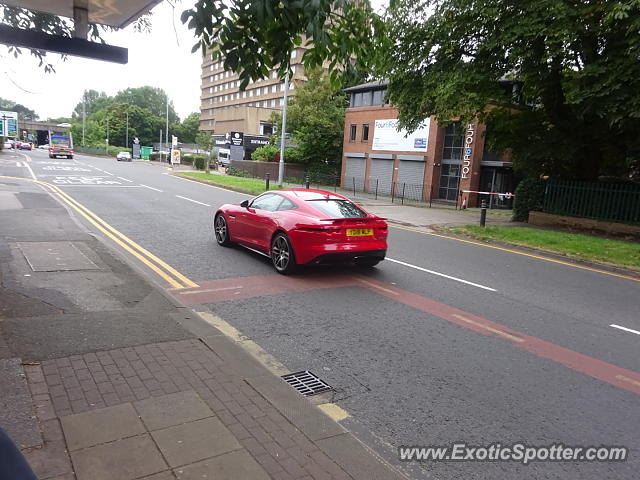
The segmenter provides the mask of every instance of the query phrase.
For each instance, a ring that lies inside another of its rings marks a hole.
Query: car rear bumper
[[[339,264],[349,263],[361,259],[370,259],[383,260],[386,255],[386,249],[380,249],[378,250],[350,251],[348,252],[334,252],[321,254],[310,261],[306,264],[314,265]]]

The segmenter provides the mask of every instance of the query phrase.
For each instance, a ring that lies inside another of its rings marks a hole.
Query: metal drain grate
[[[283,379],[300,393],[306,396],[309,396],[332,390],[332,387],[323,381],[314,374],[309,371],[305,370],[281,376]]]

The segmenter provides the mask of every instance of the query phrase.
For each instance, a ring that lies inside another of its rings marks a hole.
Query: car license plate
[[[348,229],[347,228],[346,233],[348,237],[361,236],[373,236],[373,229],[369,228],[364,228],[366,229]]]

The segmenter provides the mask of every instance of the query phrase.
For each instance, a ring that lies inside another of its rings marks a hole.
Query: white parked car
[[[132,160],[131,154],[130,153],[125,151],[122,151],[118,153],[116,158],[118,162],[119,161],[127,161],[131,162]]]

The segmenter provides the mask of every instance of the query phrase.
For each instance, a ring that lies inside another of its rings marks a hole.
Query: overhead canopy
[[[95,23],[120,28],[124,27],[146,13],[163,0],[86,0],[88,13],[88,19],[90,23]],[[79,1],[69,0],[2,0],[3,4],[39,11],[65,17],[74,18],[74,3],[78,6]]]

